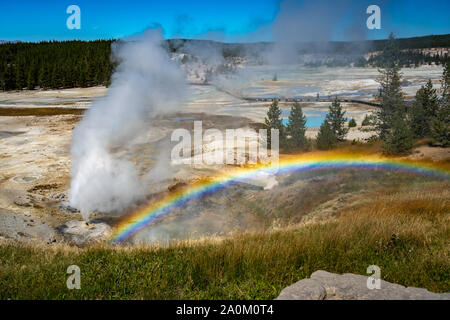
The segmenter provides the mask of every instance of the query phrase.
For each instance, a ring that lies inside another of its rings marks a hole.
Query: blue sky
[[[57,0],[53,1],[39,0],[26,0],[16,1],[0,0],[0,40],[14,40],[31,41],[81,39],[86,40],[124,37],[140,32],[151,26],[158,25],[162,27],[166,38],[189,38],[210,39],[230,42],[287,40],[291,41],[314,40],[349,40],[386,38],[391,30],[399,37],[407,37],[434,34],[443,34],[450,33],[450,0],[393,0],[389,1],[361,0],[277,0],[252,0],[202,1],[198,0],[150,1],[139,0],[117,1]],[[364,26],[369,15],[364,12],[370,4],[380,5],[381,11],[381,30],[369,30]],[[81,8],[81,30],[69,30],[66,26],[67,15],[66,8],[73,3]]]

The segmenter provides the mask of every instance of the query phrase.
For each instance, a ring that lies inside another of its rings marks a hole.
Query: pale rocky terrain
[[[0,125],[3,132],[11,132],[16,134],[0,139],[0,236],[13,239],[53,241],[57,236],[53,228],[72,216],[74,213],[58,211],[58,203],[67,199],[67,188],[69,181],[70,159],[69,154],[71,139],[71,131],[80,116],[64,115],[59,116],[41,117],[30,116],[26,117],[0,117]]]
[[[66,222],[81,218],[78,212],[67,206],[70,177],[70,152],[72,131],[82,116],[70,114],[15,116],[0,116],[0,237],[23,240],[52,242],[65,239],[56,228]],[[143,170],[154,165],[158,144],[168,137],[173,129],[183,127],[191,129],[193,120],[202,120],[205,128],[217,128],[221,130],[229,128],[249,128],[255,123],[263,123],[270,102],[250,102],[242,100],[239,96],[257,96],[269,94],[287,95],[296,93],[313,96],[317,93],[349,96],[372,100],[377,88],[376,78],[378,74],[377,69],[341,68],[321,68],[317,70],[305,69],[294,66],[278,69],[271,67],[252,66],[238,74],[240,78],[227,78],[214,81],[209,85],[189,84],[190,96],[181,108],[183,113],[170,115],[155,120],[146,136],[137,138],[136,144],[126,151],[137,155]],[[95,99],[99,99],[107,93],[106,87],[94,87],[44,91],[38,90],[28,91],[0,92],[0,109],[5,110],[46,108],[84,110],[90,107]],[[437,85],[443,68],[432,66],[424,66],[416,69],[402,70],[406,80],[404,90],[409,98],[430,76]],[[167,189],[172,184],[210,174],[211,170],[185,166],[173,175],[175,180],[156,185],[148,193],[156,193]],[[347,118],[354,118],[359,126],[364,116],[375,111],[373,107],[351,103],[343,103]],[[320,102],[301,103],[306,117],[324,116],[328,108],[328,103]],[[420,147],[412,157],[425,157],[430,154],[440,159],[449,156],[434,148]],[[347,140],[367,140],[375,133],[363,131],[359,127],[350,129]],[[280,103],[284,118],[287,118],[291,103]],[[317,133],[317,126],[307,129],[307,136],[313,138]],[[278,81],[270,80],[277,70]],[[110,224],[115,217],[103,217]],[[94,214],[93,218],[103,218]],[[206,151],[211,146],[205,145]]]
[[[110,225],[117,216],[112,216],[92,213],[91,217],[95,222],[88,226],[82,222],[80,213],[68,205],[70,181],[70,152],[72,131],[82,116],[68,115],[36,116],[0,116],[0,238],[28,241],[41,241],[49,243],[57,241],[68,241],[78,245],[107,237],[110,231]],[[150,123],[147,135],[141,137],[124,152],[134,154],[136,160],[144,171],[153,166],[159,155],[158,145],[165,143],[174,129],[182,127],[192,130],[192,120],[202,120],[204,129],[214,127],[224,130],[228,128],[248,128],[250,120],[226,115],[218,116],[197,113],[195,114],[174,114],[156,119]],[[193,168],[187,165],[175,170],[173,180],[155,184],[148,190],[149,195],[167,190],[172,184],[212,173],[210,169]],[[208,143],[204,144],[205,151],[208,151]]]

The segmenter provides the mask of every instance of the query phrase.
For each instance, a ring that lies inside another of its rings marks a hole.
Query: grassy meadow
[[[152,246],[114,246],[110,244],[96,244],[80,248],[62,244],[44,245],[6,242],[0,243],[0,299],[243,299],[274,299],[282,289],[320,269],[337,273],[355,273],[365,275],[368,266],[374,264],[380,266],[382,279],[406,286],[422,287],[434,292],[450,292],[450,184],[448,180],[412,178],[405,174],[402,179],[359,185],[366,190],[335,208],[332,219],[295,223],[290,208],[289,217],[291,224],[261,232],[240,233],[224,238],[212,238],[195,241],[178,241],[164,247]],[[76,264],[81,268],[81,290],[67,290],[67,266]],[[355,146],[355,150],[360,151],[361,147]]]

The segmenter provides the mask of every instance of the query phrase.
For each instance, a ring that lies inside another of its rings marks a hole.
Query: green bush
[[[376,125],[376,116],[372,114],[368,115],[367,113],[361,124],[361,126],[372,126]]]

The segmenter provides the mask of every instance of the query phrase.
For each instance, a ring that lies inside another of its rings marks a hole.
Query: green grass
[[[363,173],[357,178],[350,169],[335,177],[308,186],[311,190],[302,190],[305,194],[292,200],[292,208],[307,205],[306,198],[311,197],[310,209],[329,199],[330,195],[352,193],[351,201],[336,209],[335,219],[325,222],[288,225],[265,233],[239,234],[223,239],[213,238],[197,241],[172,243],[169,247],[139,246],[131,247],[100,244],[79,248],[61,244],[47,245],[0,242],[0,299],[248,299],[273,299],[285,287],[320,269],[337,273],[353,273],[365,275],[368,266],[374,264],[380,266],[382,279],[406,286],[422,287],[434,292],[450,292],[450,182],[388,173]],[[67,290],[67,267],[74,264],[81,268],[81,290]],[[273,216],[277,216],[277,208],[269,208],[267,203],[258,198],[261,208],[253,208],[254,213],[264,216],[273,211]],[[378,144],[348,147],[350,151],[377,152]],[[275,201],[286,207],[281,194]],[[308,213],[299,209],[296,215]],[[289,218],[295,212],[291,210],[287,213]],[[308,173],[304,173],[302,178],[308,178]]]
[[[127,247],[100,245],[83,248],[76,248],[63,245],[46,246],[5,243],[0,245],[0,298],[25,299],[260,299],[274,299],[283,288],[319,269],[340,273],[350,272],[364,275],[368,266],[374,264],[381,266],[381,276],[385,280],[408,286],[424,287],[435,292],[450,292],[450,221],[449,188],[446,182],[430,184],[427,190],[406,191],[378,193],[375,200],[341,210],[335,220],[324,223],[313,223],[260,234],[241,234],[225,239],[215,239],[196,242],[180,242],[165,248],[151,247]],[[68,290],[66,286],[66,268],[74,263],[81,268],[81,290]]]

